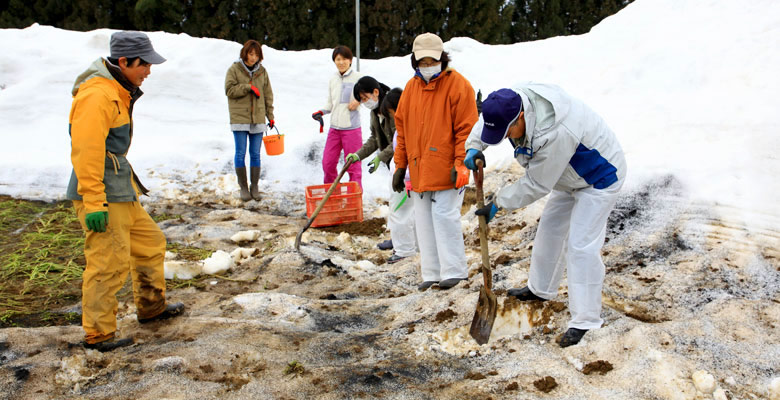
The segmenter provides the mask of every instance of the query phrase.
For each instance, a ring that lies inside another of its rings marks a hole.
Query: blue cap
[[[499,143],[507,136],[509,125],[518,118],[523,109],[522,98],[513,90],[505,88],[490,93],[486,100],[482,103],[482,114],[484,123],[481,137],[481,141],[489,145],[494,145]]]

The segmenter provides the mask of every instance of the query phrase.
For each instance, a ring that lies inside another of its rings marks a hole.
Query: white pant
[[[569,307],[572,318],[568,325],[569,328],[588,329],[599,328],[603,322],[600,316],[601,310],[601,293],[605,271],[605,267],[601,258],[601,250],[605,237],[607,219],[615,204],[618,192],[622,186],[622,181],[606,189],[595,189],[591,187],[579,190],[572,193],[553,190],[542,214],[534,242],[532,253],[528,287],[536,295],[545,299],[551,299],[556,297],[563,271],[563,265],[567,267]]]
[[[409,197],[404,200],[406,195],[406,191],[399,193],[392,192],[389,204],[390,212],[387,217],[387,224],[390,231],[393,247],[395,254],[401,257],[408,257],[417,254],[417,242],[415,234],[414,221],[414,210],[413,201],[414,193]],[[397,206],[403,201],[405,202],[399,207]]]
[[[414,197],[414,207],[415,225],[421,256],[421,268],[423,281],[439,281],[452,278],[464,278],[468,277],[462,229],[460,219],[460,212],[464,196],[462,191],[451,189],[442,191],[424,192],[421,198],[419,193],[411,192]]]

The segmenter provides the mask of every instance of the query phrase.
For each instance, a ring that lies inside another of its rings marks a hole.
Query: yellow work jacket
[[[137,88],[133,95],[116,80],[108,69],[107,62],[102,58],[97,60],[77,78],[72,91],[73,98],[69,121],[69,127],[72,148],[71,157],[73,169],[65,198],[72,200],[82,200],[87,213],[99,211],[108,211],[108,202],[124,202],[137,201],[137,194],[133,184],[134,179],[141,193],[146,193],[125,157],[131,144],[132,136],[132,108],[135,101],[143,93]]]

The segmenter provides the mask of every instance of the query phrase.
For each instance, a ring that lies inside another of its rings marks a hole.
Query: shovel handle
[[[317,216],[332,193],[338,185],[342,177],[352,163],[353,163],[351,159],[347,159],[344,164],[340,172],[312,214],[312,215],[308,220],[304,227],[297,236],[295,246],[296,250],[298,250],[300,246],[300,242],[303,234],[311,225],[314,220]]]
[[[492,288],[492,273],[490,265],[487,236],[487,224],[485,216],[479,216],[479,228],[480,244],[482,260],[482,266],[481,270],[483,275],[485,289],[486,288],[489,292]],[[484,207],[483,178],[483,161],[478,159],[476,163],[477,168],[474,172],[474,177],[476,188],[476,195],[477,207],[480,208]]]

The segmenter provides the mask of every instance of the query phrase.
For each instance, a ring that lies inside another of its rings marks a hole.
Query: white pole
[[[355,16],[356,24],[356,49],[357,67],[357,71],[360,72],[360,13],[359,0],[356,0],[356,18]]]

